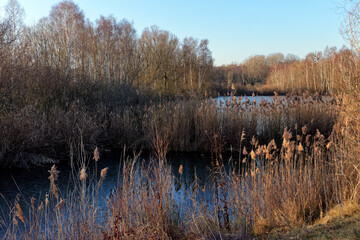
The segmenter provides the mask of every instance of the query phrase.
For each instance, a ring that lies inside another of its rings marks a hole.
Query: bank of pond
[[[253,96],[241,97],[232,96],[210,99],[201,99],[179,100],[151,103],[151,102],[138,105],[128,105],[108,108],[104,107],[95,107],[92,111],[77,105],[67,111],[55,108],[46,114],[39,113],[34,109],[29,107],[17,114],[3,115],[0,130],[2,134],[0,156],[1,167],[27,167],[57,160],[68,161],[71,148],[82,142],[88,150],[98,146],[109,149],[121,149],[125,146],[129,150],[139,151],[144,149],[152,151],[155,141],[160,140],[167,143],[168,150],[178,152],[211,152],[213,136],[218,136],[222,143],[224,151],[241,151],[242,144],[249,144],[253,135],[260,143],[265,144],[273,139],[279,144],[283,131],[286,127],[296,134],[301,126],[307,126],[309,133],[315,134],[317,130],[328,137],[338,116],[338,108],[341,103],[339,99],[317,95],[291,96]]]
[[[235,237],[241,238],[264,234],[274,228],[290,229],[301,224],[311,223],[340,201],[347,199],[351,182],[341,178],[350,177],[343,173],[352,169],[341,154],[338,147],[341,143],[342,128],[336,121],[341,101],[334,98],[318,96],[306,96],[240,97],[230,96],[202,101],[170,102],[144,107],[140,110],[130,108],[112,117],[109,126],[113,135],[107,135],[110,142],[116,139],[119,146],[130,146],[119,152],[105,144],[96,148],[82,140],[87,136],[80,136],[71,143],[67,161],[44,161],[41,166],[30,165],[29,169],[15,168],[1,170],[1,216],[0,221],[2,237],[6,239],[60,238],[115,239],[166,239],[208,237],[212,238]]]

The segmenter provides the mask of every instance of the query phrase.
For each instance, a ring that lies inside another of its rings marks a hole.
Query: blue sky
[[[235,62],[240,63],[251,55],[281,52],[285,54],[292,53],[302,58],[309,52],[321,51],[327,46],[341,48],[345,43],[339,31],[342,18],[339,14],[338,2],[329,0],[222,0],[95,0],[73,0],[84,12],[86,18],[94,21],[101,15],[107,16],[112,15],[119,20],[125,18],[133,22],[139,36],[143,29],[152,25],[157,25],[162,29],[169,31],[182,39],[188,35],[199,39],[209,38],[209,46],[213,54],[216,65],[227,64]],[[52,6],[60,1],[57,0],[18,0],[26,12],[25,23],[31,25],[44,16],[48,16]],[[0,0],[3,6],[7,0]]]

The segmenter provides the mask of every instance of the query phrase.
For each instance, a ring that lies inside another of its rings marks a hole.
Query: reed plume
[[[52,169],[48,171],[50,174],[49,178],[51,182],[52,182],[56,181],[58,177],[59,171],[57,170],[55,165],[54,165],[50,168]]]
[[[94,155],[93,159],[97,162],[98,162],[100,158],[100,154],[98,148],[99,147],[96,147],[93,154]]]
[[[108,169],[108,167],[104,168],[103,168],[100,173],[100,178],[98,182],[98,188],[100,188],[101,182],[105,179]],[[96,196],[98,193],[97,191]]]
[[[247,155],[248,153],[246,147],[244,145],[243,149],[242,153],[244,154],[242,155]]]
[[[82,181],[82,182],[86,180],[87,176],[87,174],[85,168],[82,168],[80,172],[80,181]]]
[[[16,209],[16,215],[25,225],[25,220],[22,209],[21,208],[19,203],[17,202],[15,203]]]
[[[178,170],[178,171],[181,176],[183,173],[183,165],[180,165],[179,169]]]
[[[255,160],[256,159],[256,155],[254,151],[252,150],[251,149],[250,155],[252,160]]]
[[[51,168],[52,169],[48,171],[50,174],[49,178],[50,180],[50,188],[52,193],[53,193],[56,198],[57,199],[58,199],[58,195],[57,188],[55,182],[57,180],[59,172],[54,164]]]
[[[105,168],[104,167],[101,171],[101,175],[100,173],[101,179],[105,179],[108,169],[108,167]]]

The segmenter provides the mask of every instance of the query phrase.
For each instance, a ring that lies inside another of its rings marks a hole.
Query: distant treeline
[[[218,67],[214,67],[213,78],[214,83],[218,84],[222,84],[226,83],[229,87],[233,83],[241,84],[245,86],[249,84],[253,85],[256,84],[264,84],[269,74],[271,67],[277,65],[281,63],[288,64],[295,61],[298,61],[300,58],[295,55],[289,53],[286,57],[281,53],[275,53],[267,56],[263,55],[257,55],[250,57],[240,64],[235,64],[225,65]]]
[[[250,57],[241,64],[234,64],[223,66],[213,68],[212,81],[219,89],[237,90],[244,93],[248,89],[255,91],[269,92],[276,91],[285,93],[288,92],[295,92],[300,93],[307,90],[324,94],[333,94],[337,92],[351,89],[359,84],[360,64],[359,57],[348,49],[344,48],[338,50],[334,47],[330,48],[327,46],[323,52],[317,52],[309,53],[303,60],[292,54],[285,56],[281,53],[271,54],[267,56],[263,55],[258,55]],[[248,86],[256,86],[252,88]]]

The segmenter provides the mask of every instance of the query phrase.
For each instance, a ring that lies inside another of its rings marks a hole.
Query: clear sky
[[[101,15],[107,16],[112,15],[119,20],[125,18],[133,22],[139,36],[143,29],[152,25],[157,25],[162,29],[170,31],[182,40],[185,36],[191,36],[200,39],[207,38],[216,65],[229,64],[235,62],[240,63],[251,55],[281,52],[285,54],[292,53],[302,58],[309,52],[321,51],[327,46],[341,48],[345,43],[339,32],[342,17],[339,13],[338,4],[341,1],[323,0],[184,0],[73,0],[84,11],[85,17],[94,22]],[[52,6],[59,2],[59,0],[18,0],[26,12],[25,23],[31,25],[42,17],[49,15]],[[8,0],[0,0],[0,5],[4,5]]]

